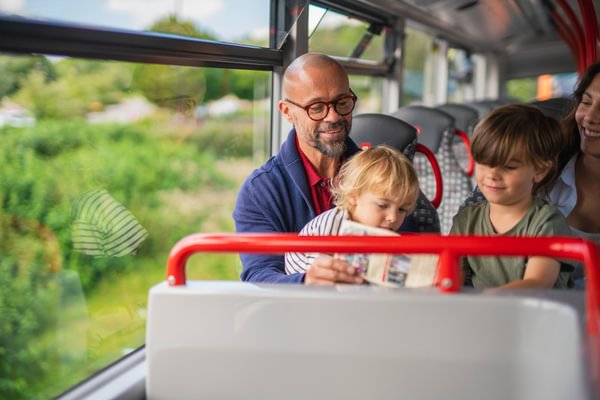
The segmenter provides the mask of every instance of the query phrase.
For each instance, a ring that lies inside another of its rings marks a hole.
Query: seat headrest
[[[536,101],[531,102],[530,104],[539,108],[545,115],[553,117],[557,119],[561,119],[565,117],[573,107],[574,103],[573,99],[565,97],[558,98],[551,98],[546,100]]]
[[[390,115],[400,119],[416,127],[418,132],[417,138],[418,142],[429,148],[432,152],[437,153],[443,138],[445,132],[450,129],[454,130],[454,118],[450,115],[443,111],[423,106],[407,106],[400,109]]]
[[[409,159],[413,159],[416,140],[417,135],[417,131],[415,127],[392,116],[383,114],[369,113],[354,115],[350,137],[360,146],[366,144],[373,147],[379,145],[385,144],[399,150],[405,154]]]
[[[478,121],[479,117],[479,114],[477,110],[469,105],[452,103],[448,103],[437,106],[436,108],[447,113],[452,116],[455,120],[455,127],[463,131],[469,135],[471,134],[473,129]]]

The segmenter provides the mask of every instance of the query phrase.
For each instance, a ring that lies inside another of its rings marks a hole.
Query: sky
[[[232,41],[243,37],[266,38],[268,33],[269,17],[269,0],[0,0],[0,12],[38,18],[51,19],[115,28],[141,30],[146,29],[159,18],[174,12],[185,19],[193,21],[197,27],[215,35],[219,40]],[[310,11],[311,27],[316,24],[317,13]]]
[[[176,12],[178,16],[194,21],[197,26],[214,34],[221,40],[227,41],[250,35],[254,37],[266,37],[269,23],[269,0],[105,0],[0,0],[0,12],[40,18],[60,20],[109,27],[139,30],[148,28],[155,21],[161,17]]]

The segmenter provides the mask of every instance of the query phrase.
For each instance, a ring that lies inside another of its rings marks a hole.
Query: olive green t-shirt
[[[500,286],[516,280],[523,279],[526,267],[527,257],[472,256],[462,257],[462,269],[467,275],[470,269],[472,282],[475,288],[487,288]],[[522,236],[526,237],[549,236],[571,236],[571,232],[565,219],[555,207],[542,200],[535,200],[523,218],[508,231],[501,235],[506,236]],[[464,207],[454,218],[450,234],[496,236],[489,217],[490,211],[488,201]],[[567,288],[571,273],[569,264],[573,263],[566,261],[567,265],[566,272],[564,266],[566,260],[556,260],[561,262],[561,271],[554,286],[558,288]]]

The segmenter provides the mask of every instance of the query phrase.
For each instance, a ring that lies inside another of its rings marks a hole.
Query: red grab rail
[[[287,252],[362,253],[406,253],[410,254],[429,253],[439,253],[437,284],[441,292],[455,292],[461,289],[459,266],[460,257],[466,255],[488,255],[519,256],[536,255],[579,260],[583,262],[587,279],[586,300],[586,325],[588,333],[591,368],[591,375],[596,384],[600,384],[600,301],[599,284],[600,250],[594,243],[581,239],[569,237],[500,237],[446,236],[429,234],[393,236],[301,236],[290,233],[284,234],[194,234],[181,239],[171,250],[167,264],[167,281],[170,286],[186,285],[185,266],[187,260],[192,254],[200,252],[238,253],[283,253]]]
[[[463,131],[459,129],[455,129],[455,133],[463,142],[466,148],[466,149],[468,156],[468,166],[465,172],[470,177],[473,175],[474,171],[474,161],[473,157],[471,153],[471,147],[470,140],[467,134]]]
[[[600,307],[599,278],[600,259],[598,247],[592,242],[577,238],[567,237],[499,237],[449,236],[430,234],[391,236],[299,236],[293,233],[277,234],[258,234],[194,234],[186,237],[175,244],[169,255],[167,265],[167,280],[170,286],[182,285],[186,284],[185,267],[186,261],[192,254],[200,252],[225,253],[282,253],[289,252],[360,253],[378,253],[439,254],[437,286],[444,292],[455,292],[460,290],[461,285],[460,281],[459,260],[461,256],[468,255],[480,256],[487,255],[516,256],[538,255],[559,258],[575,259],[583,262],[587,279],[586,301],[587,307],[587,323],[590,334],[600,334]]]
[[[430,200],[433,206],[437,209],[440,205],[442,200],[443,190],[443,185],[441,169],[437,160],[434,153],[427,147],[421,143],[417,143],[416,146],[415,151],[424,154],[428,160],[432,168],[433,173],[435,181],[436,189],[433,199]]]

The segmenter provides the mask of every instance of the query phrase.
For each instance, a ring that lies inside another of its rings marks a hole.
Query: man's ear
[[[289,104],[284,100],[279,100],[278,105],[279,110],[284,117],[289,123],[293,125],[293,120],[291,112],[291,108]]]
[[[535,169],[535,174],[533,179],[534,183],[538,183],[542,181],[546,176],[552,167],[554,163],[553,161],[548,161],[544,163],[543,163],[541,167]]]

